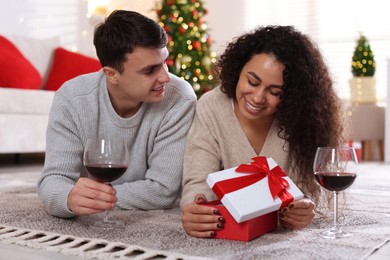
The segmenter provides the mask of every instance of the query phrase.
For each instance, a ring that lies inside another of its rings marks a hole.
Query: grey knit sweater
[[[47,132],[47,141],[45,162],[42,175],[38,182],[38,195],[48,213],[63,218],[75,216],[67,207],[67,198],[70,191],[80,176],[88,176],[82,163],[83,151],[87,138],[109,136],[120,137],[126,140],[129,148],[130,160],[128,169],[122,177],[113,183],[118,198],[117,207],[124,209],[138,208],[146,210],[167,208],[172,207],[180,191],[184,148],[186,135],[192,121],[195,110],[196,98],[191,86],[186,82],[173,75],[166,87],[164,99],[158,103],[144,103],[136,114],[130,118],[121,118],[115,111],[110,101],[106,84],[106,79],[102,71],[80,76],[67,82],[56,92],[50,114]]]

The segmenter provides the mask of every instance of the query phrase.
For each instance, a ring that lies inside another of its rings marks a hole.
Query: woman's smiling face
[[[273,116],[275,114],[277,107],[280,102],[280,96],[282,92],[283,84],[283,71],[285,68],[284,64],[280,62],[271,54],[261,53],[254,56],[245,65],[241,71],[236,90],[236,104],[238,108],[237,112],[241,114],[241,116],[249,120],[257,120],[261,118]]]

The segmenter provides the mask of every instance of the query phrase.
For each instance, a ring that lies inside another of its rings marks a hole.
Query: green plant
[[[376,68],[376,64],[374,58],[373,52],[372,51],[368,40],[362,33],[357,41],[357,43],[352,59],[352,72],[353,76],[358,76],[362,77],[369,76],[374,76]]]

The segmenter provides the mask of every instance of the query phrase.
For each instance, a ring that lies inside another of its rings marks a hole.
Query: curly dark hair
[[[264,53],[274,55],[278,61],[284,64],[283,79],[284,81],[280,104],[278,106],[275,117],[278,121],[278,135],[288,143],[288,147],[290,164],[298,176],[297,185],[312,196],[314,200],[318,202],[319,194],[319,189],[314,180],[313,171],[314,158],[317,147],[324,146],[341,146],[345,140],[343,134],[343,121],[341,109],[341,103],[333,88],[333,82],[327,67],[318,48],[309,37],[301,33],[291,26],[268,26],[258,28],[235,39],[229,44],[217,63],[217,70],[220,77],[222,90],[231,98],[236,98],[236,89],[241,71],[246,63],[256,54]]]

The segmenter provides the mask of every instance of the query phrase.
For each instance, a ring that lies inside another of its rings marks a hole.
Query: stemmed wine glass
[[[320,236],[333,239],[351,236],[351,234],[341,230],[338,226],[338,193],[350,187],[356,178],[358,169],[358,162],[355,150],[353,147],[319,147],[317,149],[313,166],[315,178],[320,185],[326,189],[333,192],[334,200],[334,224],[331,229],[321,232]]]
[[[87,139],[83,157],[83,163],[88,173],[90,178],[108,184],[120,178],[126,171],[128,167],[129,159],[128,149],[124,140],[115,138],[94,138],[90,139]],[[123,222],[109,218],[108,210],[105,211],[105,216],[102,222],[97,222],[93,224],[94,227],[108,229],[125,226]]]

